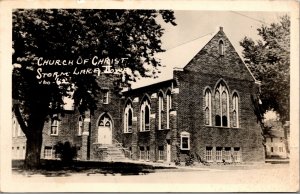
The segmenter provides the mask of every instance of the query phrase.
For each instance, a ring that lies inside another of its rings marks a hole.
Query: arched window
[[[166,125],[168,126],[166,126],[168,130],[170,127],[170,111],[172,108],[172,100],[171,93],[169,90],[167,93],[167,111],[166,109],[167,115],[167,123]]]
[[[128,103],[127,104],[125,108],[124,115],[124,133],[131,133],[132,131],[132,126],[133,112],[131,103],[130,102]]]
[[[239,127],[239,110],[238,112],[239,108],[239,101],[237,93],[234,93],[233,96],[233,118],[232,116],[233,120],[233,127]]]
[[[78,128],[77,135],[80,136],[82,135],[83,129],[83,121],[82,116],[80,116],[78,122]]]
[[[159,99],[158,102],[159,100],[158,109],[159,109],[158,112],[158,128],[159,130],[163,129],[162,122],[164,107],[163,93],[160,92],[158,96],[159,96],[158,99]]]
[[[205,125],[211,125],[211,93],[209,89],[206,89],[204,97],[205,101]]]
[[[140,117],[140,130],[141,132],[145,131],[149,131],[150,129],[150,105],[148,101],[148,99],[144,99],[141,106]]]
[[[216,89],[215,96],[215,125],[218,126],[228,127],[229,119],[229,106],[228,91],[224,83],[222,82],[220,82],[217,87]]]
[[[224,55],[224,43],[221,39],[219,42],[219,53],[220,55]]]

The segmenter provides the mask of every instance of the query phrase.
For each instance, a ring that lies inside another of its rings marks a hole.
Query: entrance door
[[[168,142],[167,145],[167,162],[171,162],[171,146]]]
[[[103,117],[102,121],[101,119],[98,128],[98,143],[105,144],[112,144],[112,124],[111,120],[107,117]]]

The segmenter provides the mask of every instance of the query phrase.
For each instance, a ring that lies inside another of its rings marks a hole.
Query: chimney
[[[220,31],[223,31],[223,27],[221,25],[219,28]]]

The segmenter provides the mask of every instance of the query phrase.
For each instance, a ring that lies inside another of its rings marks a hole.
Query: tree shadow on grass
[[[160,169],[162,167],[155,167],[151,165],[141,164],[128,163],[124,162],[102,162],[96,161],[98,162],[92,161],[74,161],[71,163],[66,164],[58,160],[43,160],[39,169],[33,170],[27,170],[22,168],[22,166],[13,166],[13,171],[19,174],[22,174],[29,177],[36,175],[42,175],[48,177],[67,177],[77,173],[85,174],[88,176],[99,175],[110,176],[114,176],[118,175],[123,176],[142,175],[146,175],[150,173],[154,173],[156,169]]]

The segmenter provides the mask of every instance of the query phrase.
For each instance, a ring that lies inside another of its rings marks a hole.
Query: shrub
[[[189,154],[187,158],[185,158],[185,164],[186,166],[190,166],[194,165],[194,159],[195,159],[193,154]]]
[[[180,156],[180,149],[178,145],[176,145],[176,157],[175,161],[174,161],[176,166],[180,166],[181,165]]]
[[[60,142],[59,142],[53,147],[55,148],[55,152],[59,157],[63,163],[68,164],[72,162],[75,157],[77,157],[77,150],[75,146],[72,146],[70,142],[68,141],[64,143]]]

